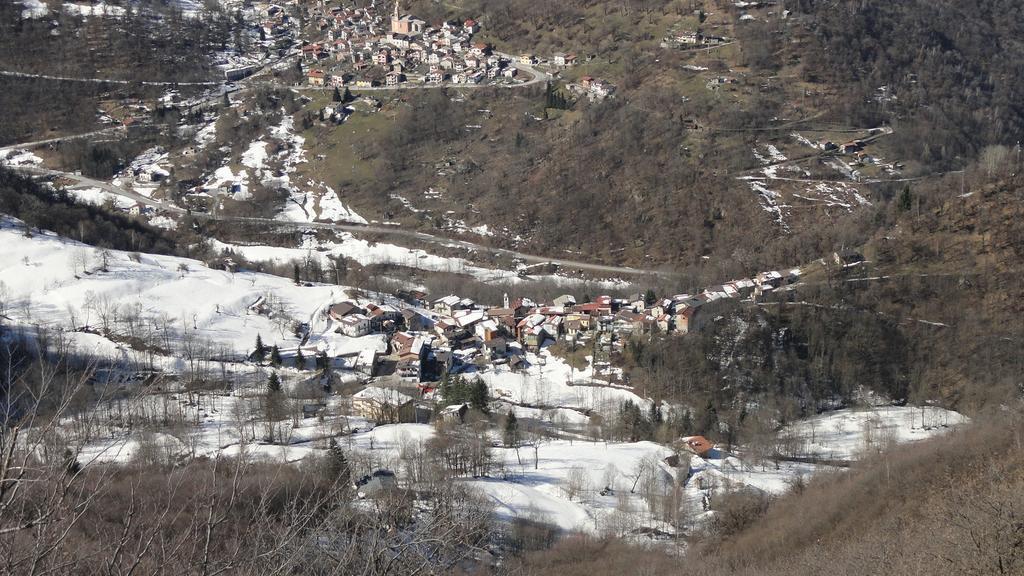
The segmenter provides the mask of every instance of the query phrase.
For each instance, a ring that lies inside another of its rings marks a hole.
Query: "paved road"
[[[176,214],[185,214],[186,210],[168,203],[147,197],[127,189],[103,181],[97,180],[81,175],[34,166],[12,166],[10,169],[32,175],[61,177],[76,182],[76,187],[94,187],[109,193],[131,199],[145,205],[161,210]]]
[[[68,82],[112,84],[128,85],[133,84],[138,84],[152,86],[215,86],[225,83],[220,81],[181,82],[175,81],[132,81],[116,79],[90,78],[57,76],[41,74],[34,74],[12,71],[6,71],[0,70],[0,76],[37,79]]]
[[[78,134],[62,136],[41,140],[15,144],[0,147],[0,152],[22,149],[29,149],[53,143],[91,137],[106,134],[125,131],[123,126],[116,126]]]
[[[534,255],[506,249],[487,246],[463,240],[453,239],[401,228],[378,226],[316,222],[294,222],[269,219],[236,217],[220,217],[204,213],[192,213],[196,219],[258,224],[301,229],[325,229],[339,231],[377,234],[410,238],[440,245],[451,246],[503,256],[533,263],[548,263],[560,266],[601,273],[623,275],[665,275],[665,272],[627,267],[597,264],[575,260]],[[48,176],[59,176],[77,182],[78,186],[95,187],[111,194],[118,195],[157,209],[180,215],[187,213],[182,208],[144,196],[127,189],[80,175],[33,166],[18,166],[13,169],[29,174]],[[499,85],[511,88],[525,87],[550,80],[550,75],[529,65],[520,63],[510,55],[498,53],[498,55],[509,59],[516,68],[531,75],[531,80],[513,85]],[[109,128],[92,132],[9,146],[0,150],[26,148],[64,140],[88,137],[116,130]],[[411,84],[397,87],[360,88],[356,90],[384,90],[438,88],[448,87],[463,88],[482,88],[490,85],[439,84],[423,85]],[[251,77],[240,82],[249,85],[262,83],[253,81]],[[302,89],[321,89],[314,87],[303,87]]]
[[[603,273],[626,275],[665,275],[665,272],[627,267],[598,264],[574,260],[534,255],[512,250],[482,245],[468,241],[438,236],[422,232],[394,227],[354,224],[346,224],[315,222],[292,222],[257,218],[235,217],[216,217],[217,221],[238,222],[246,222],[302,229],[324,229],[351,232],[371,233],[391,236],[404,237],[445,246],[452,246],[521,260],[526,262],[555,264],[559,266]],[[193,216],[206,219],[215,219],[208,214],[193,214]]]
[[[388,236],[409,238],[438,245],[460,248],[513,258],[532,263],[549,263],[564,267],[609,274],[636,276],[651,275],[667,275],[664,271],[648,270],[629,267],[605,265],[575,260],[534,255],[512,250],[488,246],[466,241],[395,227],[322,222],[297,222],[260,218],[215,216],[208,213],[191,213],[192,217],[203,220],[244,223],[299,229],[319,229],[360,233],[370,233]],[[78,186],[96,187],[108,193],[128,198],[150,207],[183,216],[187,211],[171,204],[144,196],[127,189],[105,182],[79,175],[33,166],[18,166],[11,169],[32,175],[59,176],[76,182]]]

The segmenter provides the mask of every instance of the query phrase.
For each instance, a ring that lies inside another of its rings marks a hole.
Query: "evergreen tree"
[[[505,425],[503,436],[503,440],[506,447],[516,447],[519,443],[519,431],[517,419],[512,409],[510,409]]]
[[[627,400],[620,405],[619,414],[619,427],[621,437],[632,442],[650,438],[651,434],[651,429],[649,421],[645,419],[642,411],[640,407],[630,400]]]
[[[651,425],[655,427],[660,426],[663,422],[663,417],[661,408],[660,403],[656,402],[652,402],[649,410],[648,419]]]
[[[697,431],[701,434],[708,435],[718,432],[719,422],[717,410],[713,403],[709,400],[705,408]]]
[[[293,264],[293,280],[295,285],[299,285],[301,282],[300,273],[301,275],[301,270],[299,265],[297,262]]]
[[[228,109],[231,105],[230,97],[228,92],[224,92],[223,97],[223,107]]]
[[[450,378],[446,376],[442,383],[442,396],[446,405],[465,403],[471,401],[471,385],[460,374]]]
[[[281,392],[282,386],[279,378],[276,372],[271,372],[268,381],[267,390],[269,394],[275,394]]]
[[[489,413],[489,408],[488,404],[489,396],[489,392],[486,383],[480,377],[476,377],[473,382],[469,392],[469,402],[472,407],[479,410],[485,414]]]
[[[270,365],[274,367],[280,367],[282,364],[282,360],[280,352],[278,347],[276,344],[272,346],[270,353]]]
[[[348,87],[345,87],[345,90],[343,94],[342,101],[342,102],[346,103],[350,102],[354,100],[354,97],[350,91]]]
[[[330,476],[340,484],[347,484],[350,479],[350,468],[346,458],[344,452],[333,438],[329,441],[328,462],[328,468]]]
[[[295,365],[296,369],[300,370],[304,370],[305,368],[306,361],[301,349],[301,346],[299,346],[296,351],[295,360]]]
[[[333,91],[332,100],[335,102],[342,102],[342,96],[338,87],[336,86]]]
[[[440,395],[446,405],[448,405],[450,399],[452,395],[452,388],[451,377],[446,373],[442,378],[439,388]]]
[[[903,189],[899,197],[897,205],[900,211],[904,212],[909,211],[912,207],[912,196],[909,184],[903,188]]]
[[[647,306],[653,305],[657,298],[655,292],[649,288],[644,295],[644,301]]]
[[[262,341],[261,337],[258,333],[256,340],[255,349],[253,356],[256,361],[261,362],[265,359],[267,351],[265,346]]]

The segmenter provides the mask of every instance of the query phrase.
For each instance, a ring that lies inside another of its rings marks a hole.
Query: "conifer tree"
[[[267,351],[265,346],[261,338],[260,334],[258,334],[256,339],[255,350],[253,356],[256,361],[261,362],[265,359]]]
[[[648,419],[653,426],[656,427],[663,423],[663,419],[661,407],[658,402],[652,402],[649,410]]]
[[[306,361],[301,349],[301,346],[298,346],[296,351],[295,360],[295,365],[296,369],[300,370],[304,370]]]
[[[275,394],[281,392],[281,388],[282,389],[280,380],[276,372],[271,372],[268,381],[267,390],[269,394]]]
[[[489,413],[488,401],[489,399],[489,392],[486,383],[480,377],[476,377],[469,391],[469,401],[472,407],[479,410],[485,414]]]
[[[335,87],[333,92],[332,99],[335,102],[341,102],[342,100],[342,96],[338,87]]]
[[[653,289],[648,288],[644,295],[644,300],[645,304],[649,306],[653,304],[657,300],[656,295]]]
[[[452,385],[451,378],[448,374],[444,374],[440,383],[439,389],[441,397],[446,405],[449,404],[452,397]]]
[[[905,212],[910,210],[912,206],[912,196],[909,184],[903,188],[903,189],[898,200],[898,207],[900,210]]]
[[[329,442],[328,459],[328,466],[331,477],[337,480],[338,484],[347,484],[350,479],[350,468],[346,458],[344,452],[333,437]]]
[[[280,352],[278,347],[276,344],[272,346],[270,353],[270,365],[274,367],[280,367],[282,364],[282,360]]]
[[[519,433],[518,422],[513,410],[510,409],[505,425],[503,436],[503,440],[506,447],[517,447],[519,443]]]

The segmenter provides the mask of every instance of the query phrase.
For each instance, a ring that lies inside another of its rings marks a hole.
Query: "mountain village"
[[[489,44],[473,41],[473,36],[479,29],[479,24],[471,18],[461,22],[439,22],[430,24],[411,15],[402,13],[396,1],[389,23],[373,4],[364,8],[335,6],[328,8],[322,2],[311,11],[315,23],[310,35],[317,39],[301,48],[304,63],[311,67],[307,73],[308,85],[316,87],[328,86],[338,88],[350,85],[357,87],[395,86],[406,82],[468,84],[502,81],[509,82],[517,78],[518,72],[509,59],[495,53]],[[275,29],[273,21],[263,25],[273,33]]]
[[[374,334],[385,334],[388,344],[384,350],[349,353],[346,358],[329,358],[324,343],[299,355],[303,357],[320,356],[323,364],[362,374],[364,383],[371,385],[362,404],[364,416],[389,414],[396,418],[418,418],[412,413],[401,410],[389,399],[400,398],[400,404],[411,403],[415,397],[430,399],[441,381],[458,375],[469,376],[499,367],[515,372],[526,370],[543,349],[561,341],[575,350],[588,350],[594,367],[604,367],[608,385],[627,387],[607,360],[630,338],[679,335],[700,331],[742,300],[750,302],[768,299],[800,279],[800,268],[773,271],[707,288],[698,293],[659,298],[651,292],[618,299],[607,295],[580,302],[567,293],[543,304],[524,297],[511,299],[506,295],[501,306],[486,306],[455,294],[431,300],[423,291],[403,290],[390,299],[346,300],[333,304],[323,312],[334,325],[333,332],[355,339]],[[859,255],[833,255],[846,266],[857,263]]]

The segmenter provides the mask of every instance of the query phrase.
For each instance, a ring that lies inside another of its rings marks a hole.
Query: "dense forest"
[[[4,76],[0,96],[0,145],[50,135],[80,132],[97,128],[96,113],[102,103],[130,96],[139,99],[158,96],[174,87],[142,85],[141,82],[185,82],[218,79],[210,64],[212,52],[236,47],[236,43],[244,43],[244,35],[231,34],[234,17],[218,6],[200,19],[183,17],[181,11],[164,2],[127,2],[125,15],[86,18],[59,11],[45,18],[22,18],[22,5],[13,1],[0,4],[0,71],[84,79],[106,79],[129,83],[86,82]]]
[[[31,179],[17,174],[7,169],[0,168],[0,213],[20,219],[26,224],[25,234],[31,234],[35,231],[45,230],[95,246],[112,249],[163,254],[180,254],[187,249],[187,244],[179,245],[160,230],[150,226],[142,221],[119,212],[92,205],[77,203],[64,191],[55,191],[44,187]]]
[[[388,196],[396,189],[413,197],[428,187],[440,188],[460,218],[481,220],[523,238],[518,247],[538,253],[573,252],[595,259],[664,267],[707,278],[749,273],[761,267],[803,263],[843,246],[861,245],[883,226],[902,185],[876,181],[863,187],[872,206],[848,214],[806,205],[793,212],[788,227],[780,227],[737,175],[755,165],[749,150],[766,141],[790,136],[780,119],[815,117],[818,125],[893,127],[884,144],[891,157],[912,165],[909,178],[958,169],[979,159],[1003,157],[1022,137],[1024,109],[1013,95],[1022,93],[1019,16],[1019,4],[994,0],[969,7],[957,2],[874,2],[842,3],[793,0],[785,5],[793,14],[733,27],[743,47],[735,57],[709,55],[698,59],[658,47],[660,26],[688,17],[698,5],[692,2],[568,2],[542,10],[528,10],[529,2],[465,2],[458,13],[473,14],[485,23],[484,37],[506,51],[579,51],[587,73],[605,75],[619,87],[615,99],[593,102],[575,97],[563,109],[551,108],[543,85],[531,91],[435,95],[403,103],[397,117],[362,154],[377,167],[373,182],[338,181],[363,211],[402,212]],[[737,85],[729,97],[719,97],[678,71],[694,61],[719,74],[735,74]],[[446,6],[423,2],[414,5],[428,20],[453,16]],[[451,166],[439,180],[423,167]],[[565,70],[558,85],[570,82],[579,71]],[[737,12],[725,3],[709,3],[716,9]]]
[[[986,0],[963,2],[954,0],[891,2],[880,0],[841,3],[813,0],[787,0],[786,7],[804,16],[813,40],[803,48],[803,76],[810,81],[832,83],[841,89],[833,113],[844,121],[891,122],[899,127],[896,137],[907,155],[937,166],[958,166],[990,145],[1016,145],[1024,135],[1024,109],[1019,96],[1024,90],[1024,48],[1018,40],[1024,33],[1024,6],[1013,0]],[[883,96],[878,90],[885,85],[889,93]]]
[[[688,405],[686,411],[644,416],[621,432],[623,438],[669,438],[693,430],[732,445],[763,437],[765,420],[785,422],[838,407],[863,405],[873,398],[912,404],[937,403],[972,415],[1013,403],[1021,392],[1020,375],[1024,370],[1020,353],[1024,332],[1019,322],[1005,321],[1023,313],[1024,293],[1016,280],[1024,253],[1024,229],[1021,225],[1024,182],[1009,158],[990,171],[982,161],[968,170],[973,192],[963,194],[959,177],[951,177],[931,185],[906,189],[881,218],[882,229],[864,244],[868,263],[843,269],[824,258],[805,267],[803,281],[784,297],[733,307],[703,333],[667,338],[626,340],[620,359],[632,384],[652,396]]]

